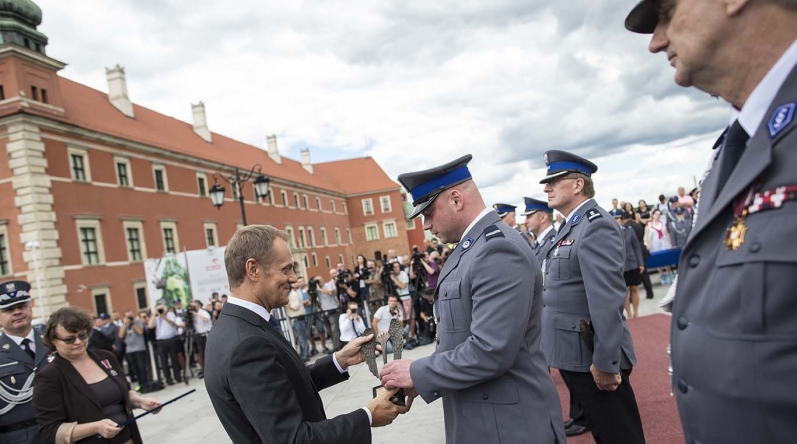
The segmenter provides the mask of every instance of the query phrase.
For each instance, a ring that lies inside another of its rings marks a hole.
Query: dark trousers
[[[172,382],[176,380],[181,383],[182,379],[182,374],[179,359],[179,355],[182,351],[182,342],[180,336],[169,339],[157,341],[159,355],[164,376],[167,382]],[[169,364],[169,359],[171,359],[171,368]]]
[[[652,285],[649,274],[647,269],[640,275],[646,294],[647,299],[653,299],[654,295]]]
[[[588,427],[588,422],[585,414],[581,406],[579,401],[574,396],[572,392],[570,392],[570,411],[569,415],[576,425],[577,424],[581,426]]]
[[[602,391],[597,388],[591,373],[575,372],[560,369],[560,373],[572,396],[578,400],[584,412],[589,427],[597,444],[645,444],[644,436],[640,417],[634,393],[629,380],[631,369],[621,370],[622,382],[616,391]]]
[[[127,352],[126,357],[131,378],[135,378],[139,385],[143,385],[149,382],[147,367],[147,351],[139,351],[135,352]]]
[[[207,340],[207,333],[202,334],[196,334],[193,336],[194,340],[194,353],[199,355],[200,365],[204,370],[205,353],[205,349]]]

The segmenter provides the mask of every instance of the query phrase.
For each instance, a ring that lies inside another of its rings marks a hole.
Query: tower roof
[[[10,19],[21,23],[35,29],[42,21],[42,9],[31,0],[0,0],[0,19]]]

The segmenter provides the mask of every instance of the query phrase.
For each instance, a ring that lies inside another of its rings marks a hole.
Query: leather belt
[[[3,434],[12,432],[30,427],[37,426],[37,423],[34,417],[30,419],[6,425],[0,426],[0,434]]]

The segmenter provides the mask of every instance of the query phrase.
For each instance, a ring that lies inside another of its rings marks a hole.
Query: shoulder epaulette
[[[592,209],[588,210],[586,214],[588,221],[592,222],[594,219],[603,217],[601,213],[596,209]]]
[[[505,237],[502,231],[495,225],[492,225],[487,227],[484,231],[484,235],[486,240],[490,240],[492,238],[501,237]]]

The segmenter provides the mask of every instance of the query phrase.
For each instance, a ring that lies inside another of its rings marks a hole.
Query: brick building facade
[[[322,275],[340,261],[351,267],[352,256],[361,253],[372,258],[374,251],[393,248],[402,253],[409,250],[408,233],[400,189],[370,157],[313,165],[306,150],[300,162],[280,156],[275,136],[269,136],[266,151],[209,131],[203,103],[192,105],[194,124],[182,122],[133,103],[128,97],[124,70],[119,66],[107,70],[108,95],[57,75],[65,64],[46,55],[47,38],[34,29],[41,23],[41,11],[18,7],[14,1],[0,4],[0,15],[15,20],[15,26],[0,25],[4,43],[0,44],[0,148],[8,154],[0,163],[0,280],[15,278],[28,280],[34,285],[33,300],[43,300],[46,315],[69,303],[96,312],[139,308],[151,304],[145,288],[144,259],[225,244],[242,222],[237,199],[227,184],[225,203],[219,210],[212,206],[208,193],[217,175],[228,177],[238,168],[247,171],[257,164],[271,182],[269,197],[256,199],[252,182],[242,184],[248,223],[268,224],[285,230],[293,237],[294,257],[301,274]]]

